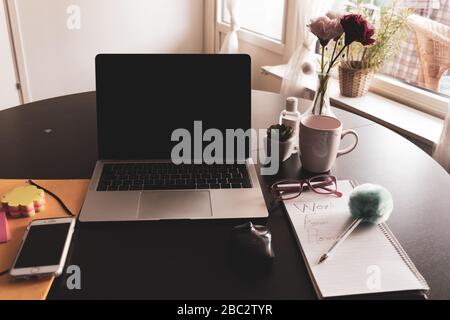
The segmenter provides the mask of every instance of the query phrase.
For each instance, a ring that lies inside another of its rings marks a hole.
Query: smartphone
[[[75,225],[75,218],[60,218],[56,219],[45,219],[32,221],[28,226],[22,241],[20,248],[10,271],[10,275],[15,278],[25,278],[58,276],[62,273],[65,263],[71,240]]]

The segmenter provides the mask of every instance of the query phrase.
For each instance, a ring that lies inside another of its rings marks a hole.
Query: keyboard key
[[[115,181],[115,177],[103,177],[102,175],[101,179],[102,183],[106,184],[110,184],[114,179]]]
[[[242,188],[242,185],[239,183],[232,183],[231,186],[233,189],[238,189]]]
[[[120,186],[119,189],[119,191],[129,191],[129,186]]]
[[[170,185],[161,186],[158,190],[176,190],[180,189],[180,186],[178,186],[174,184]]]
[[[252,186],[249,180],[247,180],[242,184],[243,188],[252,188]]]
[[[222,183],[220,185],[222,190],[223,189],[230,189],[231,187],[231,185],[227,183]]]
[[[208,189],[210,188],[209,184],[197,184],[197,189]]]
[[[118,187],[116,186],[109,186],[107,190],[108,191],[117,191],[118,189]]]
[[[220,184],[219,184],[215,183],[217,184],[210,184],[210,189],[220,189],[220,187],[221,189]]]
[[[100,185],[97,187],[97,191],[107,191],[108,187],[107,185]]]
[[[184,184],[186,185],[182,185],[178,186],[178,189],[183,190],[194,190],[196,189],[196,185],[194,184]]]

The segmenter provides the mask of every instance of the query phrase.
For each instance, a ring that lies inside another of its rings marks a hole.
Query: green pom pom
[[[356,187],[350,195],[349,204],[350,211],[353,218],[357,219],[361,218],[365,221],[375,224],[379,224],[388,220],[393,210],[393,200],[389,191],[385,188],[381,186],[372,184],[365,184]]]

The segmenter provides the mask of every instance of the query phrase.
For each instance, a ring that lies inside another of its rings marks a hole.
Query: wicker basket
[[[364,95],[368,92],[370,85],[374,76],[374,71],[371,69],[362,69],[343,67],[341,64],[339,67],[339,76],[340,90],[342,95],[348,97],[360,97]]]

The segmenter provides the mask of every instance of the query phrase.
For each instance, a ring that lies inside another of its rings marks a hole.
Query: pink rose
[[[327,16],[323,16],[312,20],[308,27],[309,27],[312,33],[317,36],[322,46],[326,46],[330,40],[334,39],[336,40],[340,38],[344,31],[344,30],[339,19],[330,20]]]

